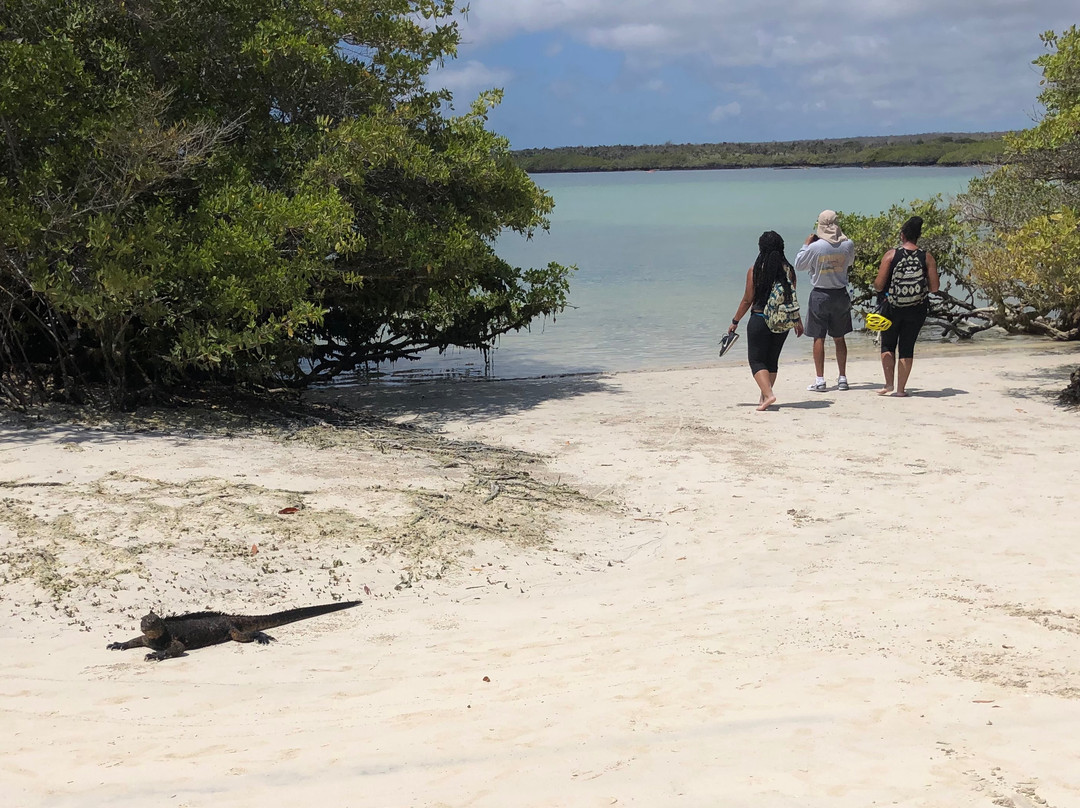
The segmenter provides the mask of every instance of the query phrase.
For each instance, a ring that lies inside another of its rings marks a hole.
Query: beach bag
[[[768,328],[774,333],[783,333],[793,328],[796,322],[800,320],[800,307],[795,292],[794,286],[791,287],[791,301],[785,301],[785,291],[782,282],[775,281],[762,313]]]
[[[919,305],[928,298],[928,287],[925,256],[925,250],[909,251],[902,247],[896,247],[887,291],[888,303],[895,307],[904,308]]]

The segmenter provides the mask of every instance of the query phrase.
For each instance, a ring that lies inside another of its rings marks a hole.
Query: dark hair
[[[901,238],[913,242],[917,242],[921,235],[923,222],[922,218],[918,216],[911,216],[902,226],[900,232]]]
[[[780,281],[785,291],[785,301],[790,302],[792,291],[788,270],[792,267],[784,254],[784,242],[781,236],[774,231],[765,231],[759,239],[759,254],[754,264],[753,272],[754,308],[760,308],[764,306],[775,282]]]

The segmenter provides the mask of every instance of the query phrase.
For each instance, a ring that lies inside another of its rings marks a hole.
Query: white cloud
[[[559,30],[571,32],[593,27],[648,26],[662,19],[664,26],[686,30],[742,36],[748,28],[772,32],[777,38],[790,37],[797,40],[808,31],[830,32],[840,38],[854,35],[887,36],[895,29],[922,30],[928,34],[935,25],[956,25],[960,31],[972,21],[983,19],[1002,29],[1022,24],[1041,32],[1050,23],[1076,19],[1074,0],[949,0],[903,0],[799,0],[757,0],[753,3],[733,0],[666,0],[659,9],[654,0],[470,0],[467,24],[472,33],[488,42],[524,33]],[[1016,30],[1001,30],[1002,37],[1014,36]]]
[[[708,116],[710,121],[714,122],[718,122],[728,118],[736,117],[741,114],[741,105],[734,101],[729,103],[720,105],[714,108]]]
[[[472,59],[463,63],[449,63],[446,67],[433,71],[429,76],[428,85],[433,88],[446,88],[452,92],[458,105],[470,103],[475,96],[481,91],[493,88],[503,88],[513,79],[513,73],[506,69],[490,67]]]
[[[731,0],[666,0],[659,12],[654,0],[469,0],[470,11],[460,24],[466,43],[481,44],[499,41],[524,33],[555,32],[600,47],[629,51],[649,50],[670,55],[706,54],[719,64],[762,65],[786,60],[812,64],[837,60],[858,61],[866,72],[874,72],[874,59],[898,50],[915,59],[957,58],[979,46],[978,40],[998,43],[1001,54],[1038,47],[1037,34],[1056,23],[1062,27],[1076,18],[1075,0],[950,0],[944,3],[939,0],[801,0],[757,0],[753,3]]]
[[[732,0],[667,0],[659,7],[654,0],[470,0],[470,13],[461,20],[462,54],[525,34],[548,34],[557,48],[577,42],[576,56],[589,47],[622,56],[618,88],[656,89],[647,79],[663,70],[666,89],[674,95],[680,90],[676,77],[682,73],[686,84],[739,100],[717,106],[709,116],[713,121],[740,115],[744,121],[784,109],[809,110],[824,128],[830,115],[876,123],[887,113],[889,127],[918,132],[919,121],[952,117],[969,122],[968,128],[983,128],[978,121],[1016,120],[1024,126],[1038,90],[1038,72],[1029,62],[1045,51],[1038,37],[1046,29],[1062,30],[1077,20],[1075,0],[903,0],[756,0],[752,3]],[[496,75],[472,86],[505,84],[510,77]],[[686,109],[691,117],[699,103]]]
[[[586,33],[586,42],[592,46],[612,50],[624,50],[631,51],[664,49],[676,36],[664,27],[654,24],[625,24],[611,27],[593,28]]]
[[[746,99],[764,99],[768,96],[759,83],[754,81],[746,81],[744,82],[725,82],[720,84],[720,88],[728,93],[740,96]]]

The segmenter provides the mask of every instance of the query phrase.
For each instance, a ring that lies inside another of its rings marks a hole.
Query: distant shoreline
[[[722,170],[742,168],[778,168],[785,169],[837,167],[860,168],[885,167],[973,167],[1000,165],[1005,157],[1005,133],[987,133],[915,135],[754,143],[673,144],[634,146],[582,146],[516,150],[511,153],[516,164],[530,173],[574,173],[630,171]]]
[[[624,168],[578,168],[556,169],[525,169],[532,174],[636,173],[686,172],[720,170],[745,170],[760,169],[795,170],[858,168],[867,169],[890,168],[937,168],[944,169],[967,168],[995,168],[1001,165],[1000,161],[990,162],[952,163],[948,164],[934,163],[871,163],[863,164],[853,163],[819,164],[733,165],[723,164],[694,167],[663,167],[648,169],[632,167]]]

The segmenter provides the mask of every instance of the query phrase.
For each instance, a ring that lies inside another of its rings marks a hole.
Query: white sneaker
[[[807,389],[809,391],[822,392],[826,392],[828,388],[825,382],[818,383],[815,381],[808,386]]]

